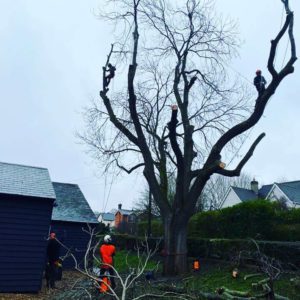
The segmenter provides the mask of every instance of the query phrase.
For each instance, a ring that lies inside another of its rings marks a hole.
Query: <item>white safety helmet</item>
[[[112,240],[111,236],[109,235],[105,235],[104,238],[104,242],[107,243],[111,242]]]

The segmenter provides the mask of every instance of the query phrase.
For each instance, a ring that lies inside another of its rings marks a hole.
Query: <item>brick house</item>
[[[136,230],[136,221],[137,217],[135,212],[132,210],[122,209],[122,204],[118,204],[118,209],[115,214],[115,226],[116,230],[123,233],[127,233],[134,234]]]

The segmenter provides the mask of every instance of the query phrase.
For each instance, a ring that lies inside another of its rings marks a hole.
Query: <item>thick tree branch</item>
[[[140,150],[128,147],[123,149],[117,150],[105,150],[104,153],[110,155],[119,154],[125,152],[132,152],[141,153],[141,151]]]
[[[136,136],[133,135],[131,131],[130,131],[119,121],[114,112],[109,99],[104,91],[100,91],[100,95],[103,101],[109,115],[110,119],[110,120],[115,126],[117,128],[133,143],[137,146],[139,146],[139,142]]]
[[[112,43],[111,48],[109,54],[108,54],[105,66],[103,68],[103,81],[102,85],[103,85],[101,92],[100,90],[100,95],[107,110],[107,112],[110,118],[110,120],[115,126],[117,128],[132,142],[136,145],[138,146],[138,142],[137,137],[136,137],[119,121],[112,108],[110,100],[107,95],[108,90],[106,86],[106,82],[105,78],[106,74],[106,70],[112,54],[113,52],[114,46]]]
[[[169,135],[171,146],[173,150],[177,160],[177,162],[178,172],[183,171],[184,167],[184,164],[183,155],[176,138],[176,126],[178,122],[177,117],[178,112],[178,108],[175,104],[174,106],[173,104],[172,109],[171,121],[168,123]]]
[[[286,13],[287,14],[289,14],[291,12],[289,6],[289,0],[281,0],[285,7]]]
[[[256,147],[259,143],[265,136],[265,133],[262,133],[255,141],[250,148],[244,157],[240,162],[237,167],[233,170],[228,170],[219,168],[215,173],[217,173],[226,176],[231,177],[240,175],[241,171],[245,164],[246,164],[253,154]]]
[[[117,166],[121,169],[129,174],[132,173],[132,172],[140,167],[145,166],[145,164],[143,163],[138,164],[133,167],[130,169],[128,169],[118,163],[118,161],[116,161]]]
[[[133,12],[134,20],[134,27],[133,38],[134,42],[133,47],[133,52],[132,63],[133,64],[129,65],[127,81],[128,82],[129,106],[130,113],[137,135],[139,142],[139,146],[141,150],[145,160],[145,164],[147,165],[147,163],[151,165],[152,161],[150,152],[142,128],[137,110],[136,103],[137,98],[135,93],[134,84],[134,80],[136,72],[137,64],[138,43],[139,39],[138,24],[138,17],[137,19],[139,0],[134,0],[134,14]]]
[[[286,18],[286,20],[282,28],[275,39],[271,41],[271,45],[269,57],[268,62],[268,69],[271,74],[272,74],[273,78],[277,77],[278,75],[277,71],[276,71],[274,66],[274,62],[277,46],[280,40],[281,39],[288,28],[290,24],[292,17],[293,19],[293,14],[291,13],[289,13]]]
[[[168,203],[162,199],[164,199],[161,194],[160,186],[157,180],[155,173],[155,169],[154,164],[149,146],[147,143],[140,120],[140,117],[137,111],[137,107],[136,103],[137,99],[134,87],[134,81],[136,73],[137,65],[138,44],[139,40],[138,23],[138,8],[141,0],[134,0],[134,9],[133,13],[134,21],[134,25],[133,40],[134,38],[133,51],[132,64],[129,66],[127,80],[128,85],[129,105],[130,116],[131,116],[137,135],[139,143],[139,147],[141,150],[144,161],[144,165],[145,167],[143,173],[147,180],[151,190],[152,194],[156,200],[158,205],[161,210],[169,211],[170,208]]]
[[[230,129],[224,134],[220,137],[213,147],[204,165],[203,169],[209,169],[214,162],[219,157],[222,150],[227,143],[237,136],[241,134],[247,130],[255,125],[260,119],[264,112],[267,103],[270,98],[275,92],[280,83],[288,74],[293,73],[294,69],[293,64],[296,60],[296,48],[292,45],[293,50],[291,54],[291,58],[287,65],[281,70],[279,74],[274,70],[273,64],[276,48],[279,41],[290,25],[290,29],[289,33],[291,45],[294,42],[292,28],[293,30],[293,14],[291,11],[287,16],[285,24],[279,33],[274,41],[272,41],[268,67],[270,71],[274,75],[272,81],[262,95],[257,98],[255,107],[253,112],[248,119],[236,125]],[[284,2],[286,5],[287,1]]]

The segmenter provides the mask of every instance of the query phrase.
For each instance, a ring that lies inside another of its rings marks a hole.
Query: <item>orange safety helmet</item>
[[[257,69],[256,72],[257,75],[261,74],[263,72],[259,69]]]

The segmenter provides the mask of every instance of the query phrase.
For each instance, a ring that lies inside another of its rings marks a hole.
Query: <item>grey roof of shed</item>
[[[300,181],[291,181],[293,182],[276,183],[279,187],[285,194],[289,199],[295,203],[300,204]]]
[[[67,221],[71,222],[92,223],[99,223],[95,215],[89,205],[78,185],[76,184],[63,183],[53,182],[53,186],[56,194],[56,204],[58,205],[53,208],[52,219],[54,221]]]
[[[0,194],[9,194],[25,196],[44,198],[51,199],[55,199],[55,194],[50,177],[48,170],[45,168],[36,167],[14,164],[0,162]]]
[[[242,188],[234,187],[232,187],[232,188],[238,196],[239,197],[241,201],[245,201],[252,200],[258,197],[256,195],[252,190]]]

